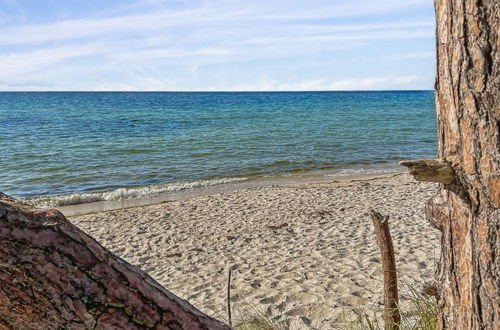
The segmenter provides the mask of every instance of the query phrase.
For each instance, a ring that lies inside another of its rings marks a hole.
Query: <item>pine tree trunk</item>
[[[450,162],[455,173],[455,181],[450,184],[442,184],[439,193],[429,203],[426,209],[427,215],[442,229],[442,250],[438,273],[438,302],[441,326],[448,329],[494,329],[500,325],[500,135],[500,75],[499,30],[500,0],[435,0],[437,27],[437,67],[436,98],[439,144],[439,156]]]

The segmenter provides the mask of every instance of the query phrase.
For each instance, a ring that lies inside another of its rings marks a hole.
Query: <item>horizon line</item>
[[[152,91],[146,90],[105,90],[14,90],[10,91],[6,90],[0,90],[0,93],[38,93],[36,92],[44,93],[71,92],[94,93],[275,93],[284,92],[288,93],[299,92],[374,92],[407,91],[434,91],[434,89],[359,89],[348,89],[344,90],[150,90]]]

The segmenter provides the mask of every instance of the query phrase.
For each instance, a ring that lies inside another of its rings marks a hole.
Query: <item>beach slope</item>
[[[262,313],[300,328],[334,328],[358,313],[380,313],[383,301],[382,275],[378,248],[368,213],[371,208],[390,216],[390,224],[395,247],[403,307],[409,300],[408,287],[420,288],[423,282],[432,280],[439,246],[439,232],[424,219],[423,209],[425,202],[436,192],[437,184],[416,182],[407,174],[398,174],[379,178],[275,185],[215,194],[145,206],[72,217],[71,221],[116,254],[146,271],[161,284],[207,313],[226,320],[226,287],[228,270],[232,269],[232,289],[233,323],[250,315]]]

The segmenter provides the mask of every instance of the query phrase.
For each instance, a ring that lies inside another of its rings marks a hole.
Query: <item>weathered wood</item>
[[[228,319],[229,325],[232,326],[232,321],[231,302],[231,279],[232,269],[229,269],[228,275],[227,292],[227,303]]]
[[[500,322],[500,56],[499,48],[500,16],[500,2],[496,0],[436,0],[437,50],[436,108],[438,121],[439,157],[450,162],[455,173],[455,180],[453,184],[441,186],[439,192],[426,207],[426,214],[437,222],[442,232],[441,257],[438,265],[437,282],[438,303],[440,327],[450,329],[497,329]]]
[[[451,166],[451,163],[445,160],[441,159],[417,159],[413,160],[407,160],[399,162],[400,165],[404,166],[409,168],[410,174],[414,176],[416,180],[420,181],[441,183],[446,184],[450,184],[454,182],[455,178],[454,172]]]
[[[401,318],[399,308],[397,274],[394,250],[388,222],[389,218],[388,216],[383,216],[379,213],[372,210],[370,214],[374,226],[377,239],[381,254],[381,259],[384,281],[384,321],[386,330],[400,329]]]
[[[0,193],[0,329],[186,329],[230,329],[230,327],[204,314],[188,303],[165,289],[141,270],[129,264],[106,250],[94,240],[73,225],[59,211],[34,209],[18,203],[7,196]]]

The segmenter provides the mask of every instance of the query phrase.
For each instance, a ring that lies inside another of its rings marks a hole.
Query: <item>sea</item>
[[[403,159],[434,157],[437,153],[436,121],[433,91],[337,91],[333,92],[0,92],[0,191],[38,206],[46,207],[148,196],[169,192],[266,178],[316,175],[332,177],[366,173],[386,173],[403,170],[397,163]]]

